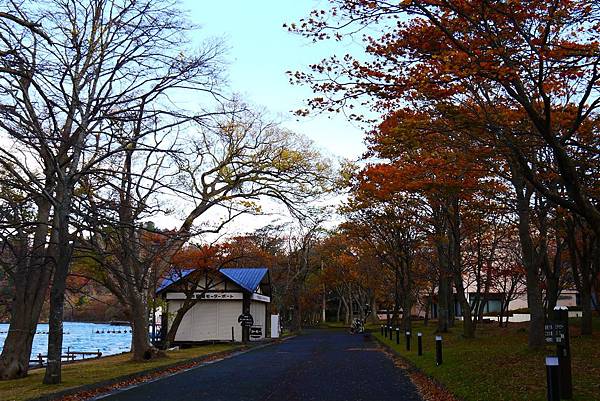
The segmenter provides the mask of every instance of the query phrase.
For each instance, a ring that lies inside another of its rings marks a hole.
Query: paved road
[[[316,330],[281,343],[190,370],[105,397],[101,401],[276,401],[392,401],[421,401],[412,383],[372,341],[365,341],[362,336],[348,334],[341,331]]]

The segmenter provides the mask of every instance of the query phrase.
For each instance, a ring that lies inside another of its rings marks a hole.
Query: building
[[[528,307],[526,291],[520,291],[517,296],[508,303],[508,307],[504,314],[508,313],[510,322],[527,321],[530,319],[527,309]],[[484,317],[489,318],[496,319],[501,311],[501,306],[504,301],[504,293],[494,291],[487,294],[480,294],[483,310]],[[571,289],[566,289],[561,291],[557,301],[557,306],[565,306],[570,308],[569,316],[574,317],[581,316],[581,304],[578,291]],[[428,299],[426,295],[418,306],[417,304],[411,313],[416,316],[424,317],[424,305]],[[462,313],[461,306],[455,293],[453,297],[454,303],[454,313],[457,318],[462,319]],[[433,301],[430,306],[429,313],[430,318],[437,318],[437,296],[434,296]],[[477,300],[477,292],[467,292],[466,295],[469,304],[473,305]]]
[[[198,290],[193,295],[198,301],[184,316],[175,335],[175,344],[204,342],[209,341],[243,341],[243,332],[247,341],[263,339],[270,330],[270,312],[271,290],[270,276],[267,268],[223,268],[215,271],[183,270],[169,276],[157,290],[157,295],[164,300],[164,312],[161,317],[163,333],[166,333],[172,323],[176,313],[182,306],[186,296],[181,285],[193,283]],[[251,317],[247,330],[243,331],[241,320],[248,320],[248,313]]]

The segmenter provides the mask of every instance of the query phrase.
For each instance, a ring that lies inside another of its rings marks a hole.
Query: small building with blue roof
[[[188,301],[193,298],[193,305],[184,315],[175,336],[175,344],[188,344],[212,341],[250,341],[263,339],[269,331],[270,317],[271,286],[268,268],[261,267],[257,268],[223,268],[213,271],[190,270],[175,269],[166,277],[157,289],[157,295],[163,298],[165,305],[162,316],[162,331],[166,334],[177,312]]]

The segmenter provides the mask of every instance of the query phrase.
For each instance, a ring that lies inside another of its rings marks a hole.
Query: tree
[[[119,157],[106,167],[104,175],[86,187],[85,195],[86,213],[82,218],[86,230],[93,234],[80,240],[99,257],[103,268],[100,280],[126,307],[133,326],[132,348],[134,360],[149,359],[160,355],[148,340],[148,298],[153,277],[160,277],[169,270],[178,253],[190,239],[210,233],[218,233],[230,222],[243,213],[258,213],[257,202],[265,198],[281,202],[295,213],[302,213],[301,204],[314,200],[328,190],[329,164],[304,137],[286,131],[244,106],[234,102],[231,109],[221,109],[195,127],[196,131],[173,142],[154,136],[139,142],[130,141],[131,146]],[[152,230],[144,224],[146,220],[157,213],[172,214],[164,206],[164,197],[167,193],[177,197],[183,202],[180,206],[186,212],[178,228],[166,231]],[[166,338],[167,342],[173,341],[179,324],[185,315],[196,303],[194,296],[197,280],[189,279],[184,283],[186,298],[181,310],[177,312]],[[202,220],[208,212],[217,209],[223,212],[215,225]],[[138,132],[145,127],[134,127],[130,132]],[[211,289],[207,283],[200,291]],[[167,144],[166,149],[160,145],[164,140]]]
[[[177,289],[184,294],[185,297],[181,306],[175,313],[163,340],[162,348],[169,348],[174,341],[179,327],[186,313],[201,300],[206,292],[216,287],[221,281],[216,279],[214,273],[227,261],[223,254],[223,246],[209,245],[202,246],[187,246],[178,251],[172,258],[172,267],[168,273],[168,278],[173,282],[177,282]]]
[[[188,90],[197,93],[212,92],[216,83],[219,49],[218,43],[208,43],[198,51],[185,52],[186,34],[190,26],[176,6],[148,0],[142,1],[109,0],[64,2],[57,0],[40,4],[36,2],[3,2],[2,12],[27,21],[44,21],[44,31],[52,40],[41,39],[35,31],[9,18],[0,19],[0,33],[9,54],[2,57],[0,68],[0,127],[4,139],[13,144],[11,149],[1,148],[0,165],[9,172],[14,181],[36,204],[36,235],[32,248],[37,253],[30,264],[20,269],[15,285],[26,298],[16,300],[11,316],[11,330],[0,360],[0,378],[22,377],[27,373],[31,339],[20,334],[34,332],[40,311],[35,303],[42,298],[52,276],[48,365],[44,383],[60,383],[62,325],[65,285],[76,237],[71,231],[77,188],[83,177],[93,173],[103,161],[125,150],[130,143],[120,141],[111,128],[117,122],[136,122],[142,124],[150,119],[157,119],[170,126],[198,117],[173,108],[164,100],[175,90]]]
[[[334,36],[339,39],[361,27],[374,25],[384,31],[382,38],[365,37],[366,51],[376,60],[362,62],[350,56],[339,59],[334,57],[312,67],[323,79],[304,73],[295,74],[298,79],[312,83],[315,90],[330,96],[326,99],[320,97],[313,100],[312,105],[321,108],[338,108],[367,93],[376,97],[379,106],[389,109],[404,99],[412,101],[432,95],[448,99],[458,94],[464,94],[470,87],[482,85],[493,89],[495,93],[490,100],[515,108],[523,112],[533,129],[525,135],[542,142],[552,160],[565,193],[545,184],[543,177],[532,168],[527,153],[512,136],[500,130],[496,132],[513,153],[528,180],[542,194],[557,204],[579,214],[596,227],[600,227],[600,211],[592,200],[597,194],[585,182],[577,167],[583,157],[586,162],[596,155],[598,147],[590,148],[588,144],[598,142],[597,134],[586,134],[586,124],[596,125],[600,100],[596,88],[600,77],[597,35],[599,9],[593,0],[492,2],[476,0],[471,1],[437,0],[411,1],[392,4],[386,1],[357,1],[331,0],[331,11],[314,11],[310,19],[290,28],[316,40],[326,39]]]

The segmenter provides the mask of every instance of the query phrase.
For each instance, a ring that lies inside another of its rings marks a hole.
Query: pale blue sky
[[[306,69],[308,65],[334,53],[342,54],[349,53],[351,44],[327,43],[312,44],[306,39],[288,32],[281,26],[286,22],[295,22],[309,14],[310,10],[319,6],[326,7],[326,2],[317,0],[224,0],[218,1],[184,0],[182,4],[183,8],[189,10],[192,21],[201,27],[197,39],[210,36],[224,37],[229,49],[227,57],[229,63],[228,74],[231,91],[240,93],[252,103],[264,107],[284,122],[285,126],[308,136],[327,153],[348,158],[357,158],[364,152],[363,135],[360,128],[347,122],[343,116],[317,116],[298,119],[289,112],[304,107],[304,102],[312,93],[309,88],[290,85],[285,71]]]

